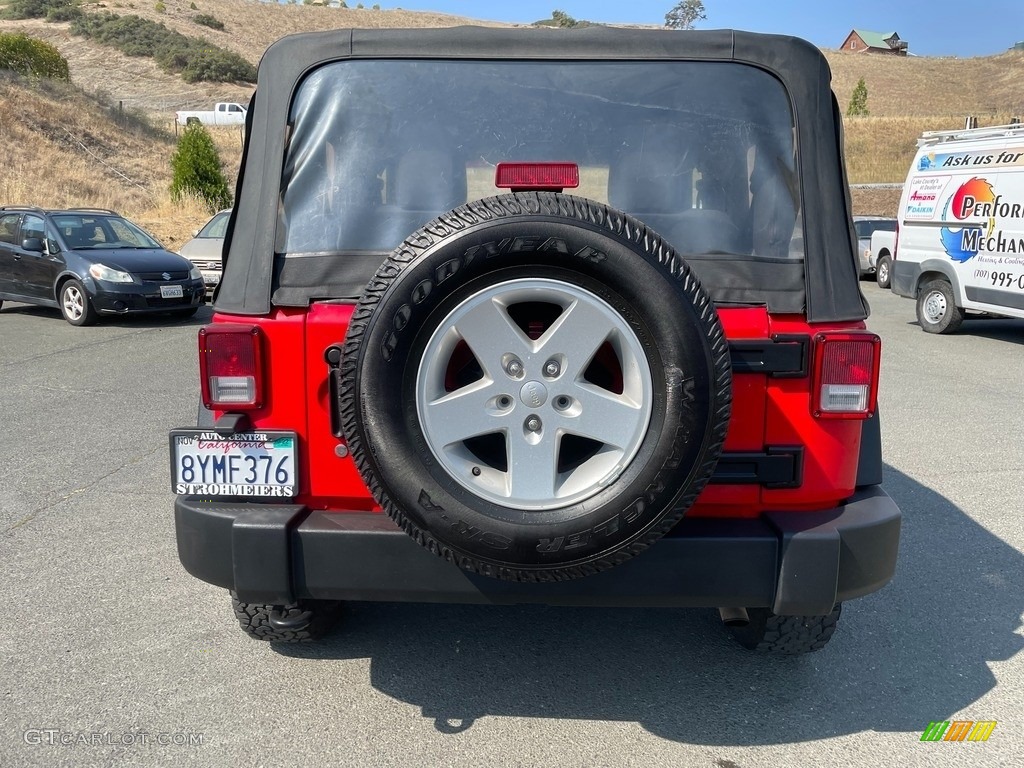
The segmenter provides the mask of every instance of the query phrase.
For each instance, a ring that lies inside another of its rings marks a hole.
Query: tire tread
[[[326,603],[321,604],[297,603],[280,606],[242,602],[235,592],[231,592],[232,607],[235,616],[243,632],[253,639],[268,642],[291,643],[302,643],[315,641],[324,636],[336,622],[338,617],[338,603]],[[309,624],[298,630],[283,630],[271,625],[271,616],[274,612],[286,619],[297,619],[305,613],[310,613]]]
[[[841,613],[841,604],[837,604],[829,614],[822,616],[780,616],[767,609],[749,609],[750,622],[747,626],[731,628],[733,636],[746,648],[760,652],[788,655],[801,655],[823,649],[831,639],[836,629]]]

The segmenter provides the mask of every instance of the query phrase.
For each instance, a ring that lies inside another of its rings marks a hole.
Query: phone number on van
[[[1004,272],[997,272],[993,271],[990,275],[993,286],[1004,287],[1004,288],[1015,287],[1024,292],[1024,274],[1016,275],[1012,273]]]

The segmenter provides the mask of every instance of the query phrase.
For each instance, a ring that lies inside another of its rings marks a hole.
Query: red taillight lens
[[[201,329],[198,336],[200,373],[203,402],[207,408],[221,410],[250,410],[260,408],[263,403],[263,374],[262,333],[258,327],[243,325],[213,325]]]
[[[876,409],[880,359],[880,340],[877,335],[869,333],[823,333],[815,335],[815,366],[812,384],[813,399],[812,406],[814,415],[819,418],[829,418],[862,419],[870,417]]]
[[[497,164],[495,186],[499,188],[509,188],[515,191],[540,190],[549,190],[560,191],[566,188],[577,188],[579,184],[579,169],[575,163],[561,162],[521,162],[509,163],[503,162]]]

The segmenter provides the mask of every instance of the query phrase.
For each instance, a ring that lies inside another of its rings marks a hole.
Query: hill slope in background
[[[189,84],[160,70],[151,59],[131,57],[71,34],[68,24],[29,20],[0,22],[0,32],[24,32],[54,44],[69,61],[72,82],[82,92],[36,84],[10,77],[0,79],[0,139],[12,157],[0,181],[0,204],[91,205],[116,208],[146,224],[171,247],[179,246],[206,217],[198,205],[172,206],[167,199],[174,110],[207,107],[216,101],[247,101],[252,86],[203,83]],[[966,114],[980,115],[982,124],[994,124],[1024,113],[1024,51],[971,59],[877,56],[825,50],[840,106],[844,111],[858,79],[865,78],[870,116],[846,120],[847,159],[851,182],[902,182],[920,131],[960,127]],[[348,27],[436,27],[462,25],[515,26],[435,13],[260,3],[256,0],[193,0],[164,0],[165,12],[158,12],[150,1],[85,3],[86,12],[108,11],[151,19],[185,35],[202,37],[255,63],[274,40],[290,33]],[[898,190],[854,194],[856,212],[893,213],[898,199]],[[240,140],[237,131],[216,131],[215,136],[232,182],[239,157]],[[104,105],[143,112],[160,131],[148,131]],[[192,21],[199,13],[215,17],[226,27],[219,32]]]

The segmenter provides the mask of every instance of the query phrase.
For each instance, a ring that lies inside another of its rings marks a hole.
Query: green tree
[[[867,106],[868,92],[864,78],[862,76],[853,90],[847,111],[847,116],[866,116],[870,113]]]
[[[170,190],[172,200],[179,201],[183,195],[193,195],[203,201],[211,213],[230,206],[233,199],[222,171],[219,154],[208,131],[199,123],[187,126],[179,140],[178,147],[171,160],[173,174]]]
[[[53,45],[20,33],[0,33],[0,70],[10,70],[21,74],[69,81],[69,70],[67,61]]]
[[[672,29],[685,30],[693,29],[696,23],[707,18],[702,0],[680,0],[665,16],[665,26]]]
[[[577,26],[578,24],[577,20],[565,12],[560,10],[554,10],[551,17],[557,27],[566,28],[572,28]]]

